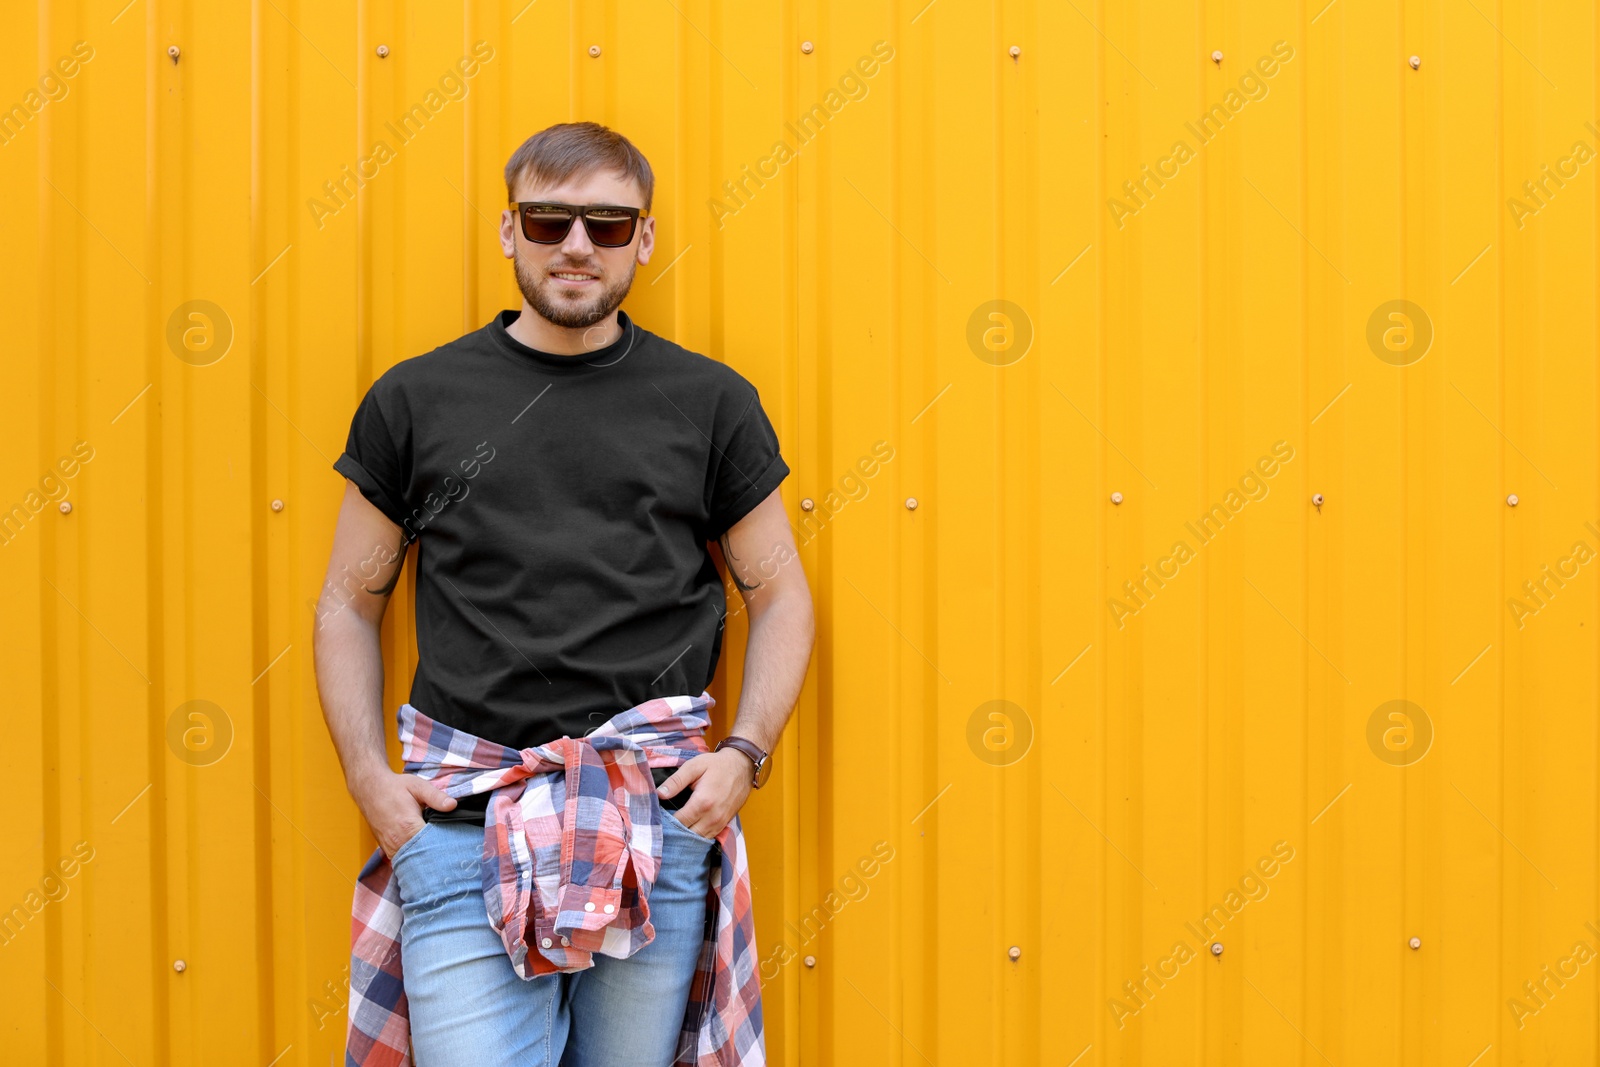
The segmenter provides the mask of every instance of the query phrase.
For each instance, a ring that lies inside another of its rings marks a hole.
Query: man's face
[[[640,219],[631,243],[613,249],[592,244],[582,219],[575,220],[562,244],[542,244],[528,241],[522,232],[521,221],[514,207],[503,214],[501,238],[504,251],[512,258],[519,288],[530,306],[553,325],[582,330],[607,318],[618,308],[631,287],[637,266],[648,263],[653,246],[654,217]],[[582,205],[615,205],[643,208],[643,199],[635,181],[604,171],[576,177],[555,187],[518,183],[516,201],[543,201]]]

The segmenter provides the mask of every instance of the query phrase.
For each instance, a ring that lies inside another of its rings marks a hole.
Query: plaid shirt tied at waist
[[[704,736],[714,699],[706,693],[654,699],[618,713],[589,735],[520,750],[489,742],[435,721],[407,703],[397,714],[406,772],[424,778],[453,798],[492,792],[485,819],[482,882],[489,923],[501,936],[513,967],[523,980],[590,968],[596,953],[625,959],[654,940],[648,899],[663,855],[661,812],[650,767],[675,767],[708,750]],[[706,932],[673,1067],[765,1067],[765,1051],[748,861],[738,815],[716,837],[719,871],[710,884]],[[390,861],[380,846],[365,864],[354,893],[346,1067],[390,1067],[407,1063],[411,1034],[400,959],[401,899]]]

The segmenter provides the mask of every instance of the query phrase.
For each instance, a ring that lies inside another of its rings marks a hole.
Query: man
[[[529,138],[509,160],[499,240],[525,299],[477,331],[388,369],[363,398],[335,468],[347,478],[314,640],[318,692],[349,790],[379,843],[357,890],[348,1063],[403,1063],[407,1031],[418,1066],[762,1063],[758,980],[750,973],[743,1004],[729,1004],[729,975],[708,981],[701,949],[731,970],[754,950],[738,809],[761,782],[803,682],[815,636],[812,605],[778,488],[789,471],[755,389],[733,369],[642,330],[619,306],[654,249],[653,171],[629,140],[593,122],[555,125]],[[419,661],[400,724],[409,774],[391,772],[385,754],[379,626],[411,540],[418,541],[415,598]],[[708,542],[715,541],[748,610],[750,633],[738,714],[728,738],[711,751],[702,734],[728,606]],[[745,914],[731,916],[714,901],[731,900],[737,878]],[[702,1012],[690,1000],[692,979],[698,996],[723,1000]],[[585,910],[555,906],[578,892]]]

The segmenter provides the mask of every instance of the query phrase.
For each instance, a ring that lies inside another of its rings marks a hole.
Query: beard
[[[562,292],[550,279],[545,271],[537,271],[525,265],[519,253],[514,259],[514,272],[520,290],[530,306],[540,315],[555,326],[574,329],[585,329],[608,317],[620,306],[630,289],[635,276],[637,263],[630,257],[626,274],[614,280],[608,280],[595,266],[575,264],[552,265],[550,269],[577,268],[597,274],[600,284],[593,294],[584,296]]]

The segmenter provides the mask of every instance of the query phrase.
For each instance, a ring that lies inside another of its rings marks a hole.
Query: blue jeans
[[[663,857],[649,900],[655,939],[626,959],[596,954],[593,968],[523,980],[513,970],[500,937],[489,925],[480,877],[484,827],[461,823],[430,823],[401,846],[392,860],[402,902],[402,961],[416,1067],[496,1067],[667,1067],[673,1061],[704,936],[712,841],[690,830],[663,808]]]

